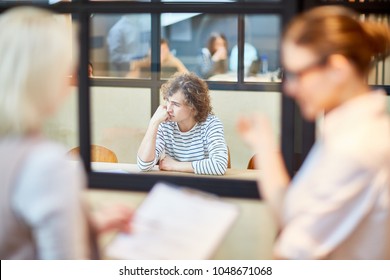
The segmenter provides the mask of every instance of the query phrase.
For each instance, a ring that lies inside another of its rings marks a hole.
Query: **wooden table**
[[[251,180],[255,180],[261,176],[261,171],[257,170],[249,169],[227,169],[226,173],[222,176],[214,175],[199,175],[191,173],[178,172],[168,171],[163,171],[159,170],[158,166],[153,167],[152,171],[144,172],[140,171],[136,164],[126,163],[116,163],[96,162],[92,162],[92,170],[98,172],[109,172],[120,173],[137,174],[137,173],[166,175],[169,176],[191,176],[199,178],[200,177],[207,177],[229,179],[236,179]]]

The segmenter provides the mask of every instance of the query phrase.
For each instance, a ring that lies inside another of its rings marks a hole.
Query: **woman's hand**
[[[226,60],[227,58],[227,49],[223,47],[219,47],[221,48],[218,48],[212,57],[212,60],[215,61]]]
[[[131,228],[131,221],[133,214],[133,210],[124,205],[116,204],[117,205],[108,206],[96,211],[92,216],[93,224],[96,230],[99,234],[102,233],[113,230],[117,230],[125,232],[130,232]]]
[[[237,127],[239,134],[242,138],[250,147],[255,153],[260,153],[265,150],[276,150],[276,144],[274,140],[274,137],[270,122],[264,115],[255,114],[241,117],[238,122]]]
[[[254,114],[249,116],[241,117],[237,125],[238,132],[244,141],[249,145],[256,155],[256,167],[262,170],[262,176],[258,178],[258,183],[259,191],[265,200],[267,200],[274,212],[279,223],[281,223],[283,205],[285,193],[290,181],[290,178],[286,168],[278,146],[274,139],[274,135],[269,121],[264,115]]]

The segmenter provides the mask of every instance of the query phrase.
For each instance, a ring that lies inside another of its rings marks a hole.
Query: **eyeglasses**
[[[325,57],[307,66],[300,70],[296,71],[288,71],[284,69],[282,72],[282,79],[283,79],[287,82],[291,82],[296,81],[300,79],[306,74],[314,70],[322,67],[326,65],[328,60],[328,57]]]

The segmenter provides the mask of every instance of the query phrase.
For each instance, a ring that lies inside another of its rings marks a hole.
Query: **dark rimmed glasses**
[[[300,80],[303,76],[310,72],[322,67],[326,65],[328,61],[328,57],[326,56],[319,60],[311,64],[310,64],[302,69],[297,71],[289,71],[285,69],[283,69],[282,74],[282,79],[287,82],[292,82]]]

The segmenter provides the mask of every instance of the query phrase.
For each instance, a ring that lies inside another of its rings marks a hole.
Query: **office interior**
[[[275,222],[257,189],[256,178],[261,175],[261,171],[247,168],[253,153],[238,136],[236,126],[239,116],[255,112],[265,113],[270,119],[290,174],[294,175],[313,144],[322,120],[310,124],[303,120],[295,103],[283,94],[282,68],[280,63],[279,46],[283,27],[298,13],[315,6],[332,4],[352,7],[360,13],[362,20],[370,18],[390,24],[390,0],[289,0],[187,1],[103,1],[97,0],[49,1],[0,1],[0,13],[15,5],[29,4],[47,7],[61,14],[62,19],[68,21],[70,32],[78,32],[79,43],[74,45],[80,56],[78,73],[71,78],[73,82],[72,93],[60,112],[45,124],[45,133],[48,137],[61,143],[69,150],[78,147],[88,176],[90,191],[89,199],[93,208],[107,201],[122,201],[135,207],[139,205],[156,182],[161,181],[190,187],[215,194],[240,207],[240,216],[212,258],[219,259],[272,259],[272,245],[277,233]],[[162,172],[140,173],[136,168],[136,155],[138,147],[145,133],[150,119],[157,107],[165,101],[160,97],[159,89],[169,75],[164,74],[165,68],[160,61],[160,39],[168,40],[171,53],[181,61],[189,71],[198,73],[199,55],[202,49],[206,47],[208,38],[214,32],[223,33],[227,39],[228,69],[225,74],[217,74],[207,78],[214,112],[223,122],[226,141],[230,152],[231,168],[225,176],[203,176]],[[149,56],[151,61],[148,75],[144,77],[131,77],[129,65],[121,68],[114,65],[109,37],[116,24],[125,18],[132,19],[131,26],[139,25],[139,36],[135,43],[138,53],[134,55],[133,60]],[[377,63],[367,79],[372,86],[384,88],[388,96],[388,108],[390,113],[390,58]],[[103,146],[114,152],[118,163],[92,163],[91,145]],[[106,245],[113,236],[105,236],[101,242]],[[93,75],[89,76],[87,71],[89,62],[93,68]]]

